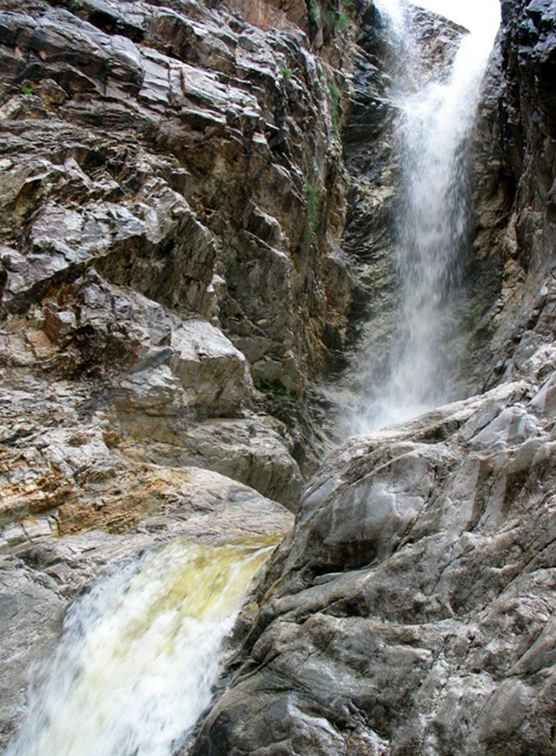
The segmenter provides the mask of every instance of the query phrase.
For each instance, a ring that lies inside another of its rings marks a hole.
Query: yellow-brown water
[[[222,642],[231,629],[252,578],[274,548],[274,539],[255,539],[247,542],[210,547],[177,541],[150,553],[139,562],[128,566],[100,582],[71,609],[66,620],[64,633],[58,648],[43,674],[44,682],[31,694],[28,715],[20,733],[8,749],[7,756],[170,756],[178,742],[183,739],[210,702],[212,687],[218,676]]]

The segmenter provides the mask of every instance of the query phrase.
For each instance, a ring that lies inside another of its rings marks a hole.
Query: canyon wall
[[[350,277],[340,248],[346,205],[340,138],[350,61],[347,53],[358,8],[329,3],[251,3],[244,18],[245,3],[142,0],[5,0],[0,10],[0,482],[0,615],[2,619],[0,739],[7,738],[23,706],[29,666],[58,634],[63,608],[82,586],[124,557],[179,534],[211,540],[285,531],[292,518],[277,502],[295,509],[304,475],[315,467],[321,431],[308,411],[315,383],[345,338],[351,299]]]
[[[0,648],[0,742],[6,742],[24,710],[28,666],[51,651],[67,604],[97,576],[141,552],[178,536],[209,543],[285,533],[296,521],[249,597],[234,636],[234,649],[211,708],[184,751],[191,755],[407,756],[547,756],[556,750],[556,563],[556,402],[555,277],[556,12],[550,0],[503,2],[503,25],[487,76],[473,147],[475,228],[466,268],[468,338],[461,384],[463,399],[398,428],[353,440],[321,459],[335,418],[319,387],[354,382],[353,356],[364,342],[372,345],[369,371],[379,375],[385,340],[392,329],[397,295],[390,258],[399,173],[393,141],[394,110],[387,94],[396,57],[388,27],[372,3],[217,0],[4,0],[0,14],[0,507],[0,613],[4,639]],[[449,59],[463,30],[420,11],[413,12],[432,67]]]
[[[548,756],[556,752],[556,460],[555,421],[556,405],[554,268],[556,236],[554,227],[556,10],[549,0],[503,2],[503,24],[489,68],[474,145],[475,236],[467,267],[467,287],[472,302],[466,380],[477,396],[445,406],[405,425],[348,442],[325,461],[303,496],[293,532],[282,544],[250,600],[249,611],[259,606],[254,621],[246,622],[246,640],[230,668],[231,682],[203,723],[191,752],[194,756],[235,754],[312,754],[324,756],[399,756],[465,754],[472,756]]]

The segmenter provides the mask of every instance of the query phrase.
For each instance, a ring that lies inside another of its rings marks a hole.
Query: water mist
[[[411,15],[398,0],[380,0],[379,10],[390,18],[392,34],[398,36],[404,58],[392,93],[393,103],[399,113],[397,132],[401,169],[401,188],[393,235],[395,240],[394,261],[398,283],[399,303],[397,327],[389,349],[385,373],[381,383],[363,386],[348,424],[350,433],[362,433],[408,420],[454,398],[458,356],[453,346],[460,330],[455,304],[461,295],[461,272],[470,223],[468,171],[469,157],[468,145],[477,111],[481,83],[494,38],[494,28],[464,35],[450,70],[432,78],[419,63],[419,45],[414,41],[411,26]],[[358,360],[372,360],[372,355],[362,353]]]

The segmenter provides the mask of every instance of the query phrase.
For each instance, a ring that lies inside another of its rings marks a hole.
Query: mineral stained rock
[[[392,57],[376,7],[352,3],[347,30],[339,2],[132,0],[4,0],[0,14],[0,456],[0,610],[4,638],[0,652],[0,741],[5,742],[23,710],[27,666],[48,652],[68,601],[107,568],[178,535],[215,543],[233,537],[287,532],[294,519],[279,502],[296,509],[304,474],[314,469],[321,416],[310,412],[311,391],[325,369],[348,362],[345,351],[363,337],[382,344],[395,308],[389,229],[395,204],[397,170],[392,143],[393,112],[385,96]],[[237,630],[237,652],[226,668],[214,702],[185,749],[192,756],[553,756],[556,751],[556,288],[555,279],[556,10],[550,0],[503,1],[503,24],[487,75],[473,147],[476,227],[467,272],[470,299],[468,360],[462,382],[471,396],[399,427],[351,441],[325,458],[302,496],[294,525],[253,589]],[[450,54],[462,31],[415,11],[432,66]],[[357,18],[364,32],[356,42],[352,22]]]
[[[326,0],[319,19],[311,18],[303,3],[259,3],[254,15],[237,3],[142,0],[3,0],[0,9],[0,568],[2,622],[0,740],[3,745],[22,710],[27,667],[44,654],[58,631],[61,611],[77,590],[122,558],[176,535],[222,540],[252,533],[284,533],[298,501],[304,472],[315,467],[315,447],[306,409],[310,389],[345,336],[352,289],[339,250],[345,208],[340,139],[349,59],[334,35],[338,14]]]

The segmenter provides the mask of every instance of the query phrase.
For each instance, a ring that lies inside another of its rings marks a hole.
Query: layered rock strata
[[[191,751],[194,756],[228,754],[390,755],[549,756],[556,752],[556,603],[555,350],[553,186],[554,182],[556,14],[553,3],[543,0],[503,2],[503,25],[490,68],[476,140],[475,198],[478,224],[468,282],[475,308],[468,370],[486,392],[440,409],[408,424],[350,442],[326,461],[305,492],[292,535],[284,541],[252,599],[260,608],[230,673],[233,679],[201,727]]]
[[[142,294],[174,318],[204,320],[223,332],[244,356],[258,394],[248,391],[234,406],[236,416],[248,405],[253,412],[285,417],[290,430],[276,422],[285,457],[292,451],[303,466],[310,434],[298,422],[310,384],[329,361],[329,344],[341,341],[346,328],[351,286],[337,246],[345,207],[338,138],[342,107],[342,74],[313,56],[307,36],[296,28],[281,32],[253,27],[218,3],[214,9],[199,3],[85,2],[8,4],[0,15],[0,128],[4,143],[0,179],[0,223],[2,308],[6,333],[25,317],[45,350],[71,351],[76,331],[85,350],[88,329],[66,309],[65,298],[76,299],[75,284],[93,267],[105,284],[126,287],[130,301]],[[138,368],[128,353],[124,370]],[[53,311],[60,311],[64,326],[55,325]],[[18,356],[7,355],[4,362],[17,365]],[[275,497],[277,489],[262,492]]]
[[[340,135],[353,8],[346,15],[338,2],[298,3],[260,2],[246,10],[241,3],[141,0],[4,0],[0,12],[0,505],[0,611],[3,625],[0,740],[3,745],[23,708],[27,667],[45,652],[57,632],[64,607],[81,587],[121,559],[175,536],[226,540],[254,533],[284,533],[292,518],[279,503],[295,509],[305,471],[314,467],[315,455],[306,407],[313,383],[330,361],[330,348],[344,340],[352,287],[338,247],[345,211]]]
[[[520,0],[516,3],[502,2],[503,27],[486,82],[475,147],[475,202],[477,221],[474,255],[481,265],[481,274],[473,283],[484,294],[475,314],[472,343],[476,355],[474,388],[490,387],[499,382],[521,377],[540,367],[547,377],[556,366],[553,347],[555,290],[553,270],[556,257],[556,218],[554,208],[554,185],[556,169],[556,108],[554,90],[554,75],[556,63],[556,12],[549,1],[527,2]]]
[[[302,406],[310,382],[351,337],[348,311],[368,318],[387,277],[388,229],[395,195],[383,33],[357,51],[354,108],[345,136],[348,162],[355,177],[346,255],[338,252],[345,211],[338,135],[342,120],[341,66],[348,50],[330,43],[342,22],[340,4],[232,3],[236,11],[250,12],[253,26],[218,2],[51,2],[8,2],[0,18],[0,127],[6,146],[0,179],[2,326],[2,585],[0,608],[9,640],[3,644],[1,733],[6,739],[24,703],[25,667],[55,639],[66,602],[105,568],[175,535],[212,541],[287,530],[291,517],[284,509],[221,472],[291,505],[299,491],[307,439]],[[224,675],[217,699],[186,749],[194,756],[242,754],[531,756],[555,753],[556,551],[554,253],[554,106],[555,13],[549,0],[505,2],[503,28],[492,63],[476,137],[477,235],[467,277],[472,297],[469,386],[486,392],[390,430],[351,442],[327,459],[303,496],[295,525],[252,593],[237,630],[244,642]],[[354,296],[346,269],[351,257],[366,297]],[[445,54],[429,37],[433,57]],[[360,306],[371,293],[370,311]]]

